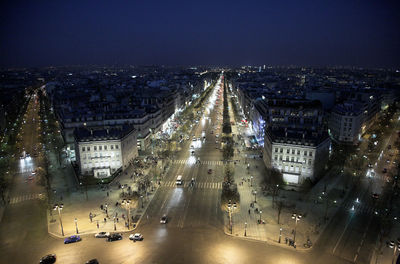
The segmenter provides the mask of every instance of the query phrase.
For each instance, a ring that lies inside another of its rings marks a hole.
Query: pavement
[[[295,191],[280,189],[275,200],[283,202],[278,224],[278,211],[277,204],[273,205],[273,199],[271,195],[264,195],[260,185],[266,169],[262,159],[257,157],[262,150],[246,150],[243,137],[235,149],[235,155],[232,159],[238,161],[235,166],[235,181],[238,185],[238,189],[240,196],[240,205],[232,213],[233,229],[231,233],[229,222],[228,212],[226,212],[224,230],[226,234],[248,239],[253,239],[287,247],[296,244],[296,250],[306,250],[312,247],[341,206],[350,211],[354,203],[346,201],[349,192],[341,193],[346,181],[341,173],[322,178],[307,194]],[[251,136],[253,133],[249,127],[240,126],[240,120],[235,120],[230,100],[229,98],[230,119],[235,121],[232,132],[236,135]],[[297,223],[292,217],[293,213],[301,214],[302,218]],[[246,164],[250,165],[248,170]]]
[[[79,234],[90,234],[102,231],[108,232],[131,231],[138,225],[148,205],[156,193],[159,186],[157,183],[153,183],[148,192],[142,198],[136,199],[131,199],[131,203],[129,207],[130,223],[130,228],[127,227],[128,211],[128,207],[121,204],[122,200],[128,197],[128,188],[130,187],[132,192],[138,190],[138,177],[131,178],[133,166],[130,166],[117,177],[113,182],[108,185],[103,186],[89,186],[87,192],[83,186],[78,190],[62,196],[62,201],[60,196],[56,196],[58,199],[58,203],[63,203],[63,208],[61,212],[61,219],[64,231],[64,236],[68,236],[76,234],[78,229]],[[47,216],[49,233],[54,236],[63,237],[61,233],[60,218],[57,211],[49,211]],[[149,174],[150,166],[140,171],[144,174]],[[125,187],[120,189],[120,185]]]

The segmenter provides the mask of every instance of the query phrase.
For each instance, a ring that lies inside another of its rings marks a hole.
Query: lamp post
[[[107,219],[109,217],[108,212],[108,205],[106,202],[105,207]]]
[[[128,215],[128,219],[127,221],[128,225],[127,227],[129,230],[130,224],[130,209],[131,201],[129,198],[128,200],[124,199],[121,203],[122,205],[126,206],[127,211]]]
[[[252,185],[253,177],[254,176],[251,176],[250,179],[250,187],[254,186]]]
[[[247,236],[247,222],[245,222],[245,229],[244,236]]]
[[[229,221],[230,219],[229,223],[230,221],[230,230],[232,235],[233,231],[233,225],[232,216],[233,210],[237,209],[236,208],[236,203],[233,203],[232,205],[231,200],[229,200],[228,207]]]
[[[391,248],[393,248],[392,264],[394,264],[394,260],[395,260],[396,253],[398,250],[400,246],[400,238],[397,238],[397,242],[396,240],[397,243],[395,243],[395,241],[392,240],[390,241],[388,246]]]
[[[116,231],[116,218],[114,215],[113,219],[114,223],[114,231]]]
[[[76,234],[79,234],[77,222],[77,218],[74,219],[76,230]]]
[[[294,246],[296,246],[295,242],[296,236],[297,224],[300,219],[301,219],[302,215],[300,214],[293,213],[292,215],[292,219],[295,219],[295,223],[294,236],[293,243],[294,241]]]
[[[143,198],[144,198],[143,195],[140,196],[141,200],[141,207],[143,210],[144,206],[143,201],[144,203]]]
[[[279,238],[278,243],[281,243],[282,229],[281,227],[280,229]]]
[[[253,190],[254,198],[254,203],[257,203],[256,198],[257,191],[255,190]]]
[[[55,204],[53,208],[53,210],[57,210],[58,211],[60,223],[62,236],[64,236],[64,234],[62,220],[61,212],[63,208],[63,204]]]
[[[262,210],[259,211],[260,216],[260,220],[259,220],[261,224],[262,212]]]

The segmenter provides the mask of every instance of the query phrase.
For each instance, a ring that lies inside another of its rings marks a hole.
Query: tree
[[[284,206],[284,202],[280,200],[276,202],[277,215],[277,221],[279,225],[280,223],[280,217],[282,210]]]
[[[272,204],[274,207],[274,203],[275,199],[279,192],[279,187],[283,185],[284,184],[283,177],[282,173],[278,170],[274,168],[267,168],[265,174],[264,172],[263,177],[261,183],[263,190],[272,195]]]

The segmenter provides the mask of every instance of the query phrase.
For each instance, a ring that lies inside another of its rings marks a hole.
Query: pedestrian
[[[102,211],[103,209],[103,205],[101,203],[100,208]]]
[[[106,220],[108,219],[104,218],[104,222],[108,221]]]
[[[119,218],[117,216],[116,220],[117,218],[117,224],[119,222]]]
[[[90,221],[91,223],[92,221],[92,215],[91,211],[89,215]]]
[[[109,197],[109,192],[107,192],[107,197]]]
[[[99,222],[97,220],[97,227],[99,230]]]

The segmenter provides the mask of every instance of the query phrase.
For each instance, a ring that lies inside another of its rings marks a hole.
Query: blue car
[[[73,243],[76,242],[81,241],[81,237],[77,235],[75,235],[65,238],[64,243],[65,244]]]

